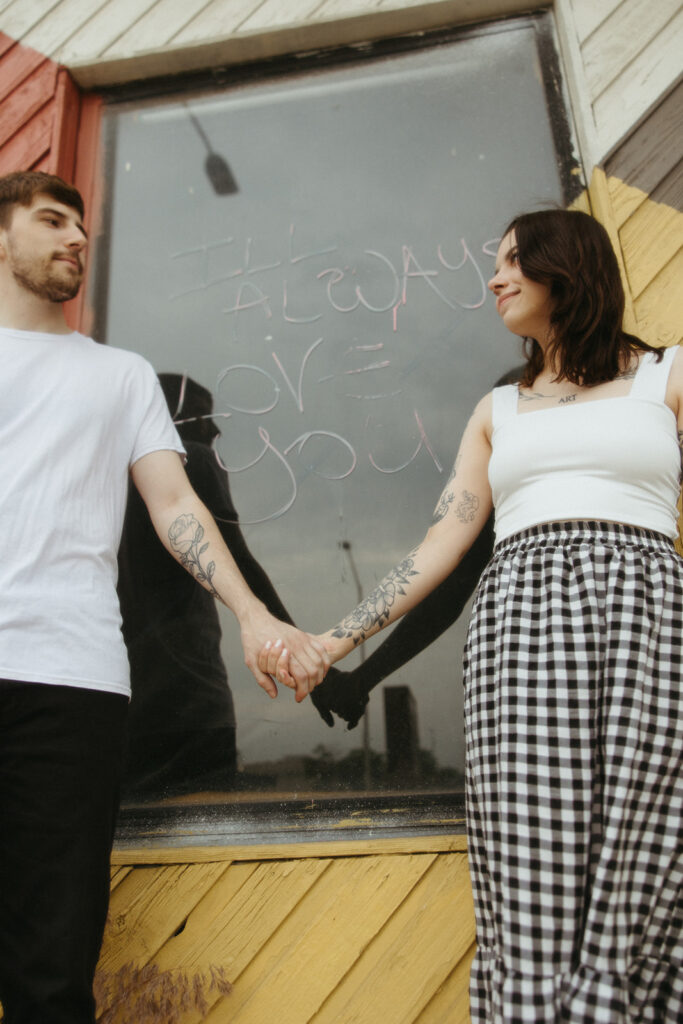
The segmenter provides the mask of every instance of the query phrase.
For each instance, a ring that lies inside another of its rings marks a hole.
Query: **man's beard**
[[[48,265],[38,264],[35,259],[24,258],[12,247],[9,252],[11,259],[10,268],[17,283],[33,294],[54,303],[62,303],[74,298],[79,291],[82,281],[82,269],[77,273],[70,273],[65,269],[71,265],[65,262],[60,268],[60,261],[50,257]]]

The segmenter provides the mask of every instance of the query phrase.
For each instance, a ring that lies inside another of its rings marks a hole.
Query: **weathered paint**
[[[468,1021],[467,979],[474,941],[474,923],[465,854],[402,854],[146,867],[135,867],[121,879],[119,868],[114,876],[110,920],[98,974],[101,1014],[116,1002],[119,985],[130,986],[125,999],[135,1000],[130,978],[148,979],[143,970],[153,964],[159,971],[148,993],[175,985],[179,991],[196,979],[204,987],[209,1021],[254,1024],[273,1019],[289,1024],[366,1024],[448,1020],[450,1024]],[[218,969],[232,991],[222,994],[206,982]],[[203,1019],[195,1010],[178,1018],[185,1022]],[[137,1013],[136,1024],[157,1019]],[[439,1017],[447,1006],[449,1017]]]
[[[140,78],[257,59],[307,49],[366,41],[402,33],[459,25],[550,6],[556,11],[565,61],[570,65],[573,100],[586,124],[583,156],[592,164],[601,162],[637,122],[644,117],[681,76],[680,52],[683,47],[683,10],[679,0],[615,0],[487,0],[0,0],[0,30],[71,69],[79,82],[89,88]]]

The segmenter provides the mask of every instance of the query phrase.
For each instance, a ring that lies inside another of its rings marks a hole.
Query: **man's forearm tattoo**
[[[366,639],[375,626],[381,626],[388,620],[397,595],[406,595],[405,587],[409,584],[410,578],[420,574],[414,568],[414,551],[389,573],[375,589],[333,630],[332,635],[337,638],[352,638],[355,646]]]
[[[216,567],[214,561],[209,561],[205,567],[202,563],[201,557],[209,546],[208,542],[201,545],[204,534],[204,529],[193,514],[181,514],[171,525],[168,531],[169,542],[172,549],[176,554],[181,565],[199,582],[205,584],[207,589],[217,598],[219,595],[212,582]]]

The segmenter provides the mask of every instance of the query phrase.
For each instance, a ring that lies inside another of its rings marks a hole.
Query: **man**
[[[130,686],[116,593],[116,557],[124,513],[129,471],[162,542],[196,580],[232,610],[239,621],[246,662],[269,697],[278,694],[273,680],[257,669],[258,650],[272,636],[282,637],[293,655],[298,697],[321,679],[327,667],[325,653],[305,634],[274,618],[248,588],[209,513],[191,488],[182,465],[183,450],[152,367],[139,356],[96,343],[68,329],[61,303],[76,296],[82,281],[86,243],[81,195],[57,177],[28,171],[0,178],[0,629],[0,993],[6,1024],[94,1024],[92,985],[107,910],[109,861],[117,803],[122,736]]]

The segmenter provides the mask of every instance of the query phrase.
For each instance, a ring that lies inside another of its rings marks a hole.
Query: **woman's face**
[[[497,252],[495,276],[488,282],[488,287],[496,297],[496,308],[506,327],[513,333],[520,336],[533,338],[543,346],[548,342],[550,334],[550,317],[552,309],[549,286],[530,280],[522,272],[518,259],[515,232],[511,231],[502,241]]]

